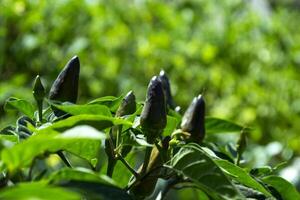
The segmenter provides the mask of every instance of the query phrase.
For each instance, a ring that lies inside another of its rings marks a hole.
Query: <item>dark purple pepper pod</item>
[[[80,64],[79,58],[75,55],[65,66],[56,79],[52,85],[52,86],[49,93],[49,99],[52,100],[62,102],[67,102],[76,103],[78,94],[78,84],[79,80]]]
[[[129,91],[123,99],[116,113],[117,118],[118,117],[121,117],[127,115],[133,114],[136,110],[136,99],[134,94],[133,91]]]
[[[143,130],[146,138],[149,143],[153,143],[155,139],[159,136],[165,127],[167,122],[166,107],[165,97],[162,84],[158,77],[154,76],[151,80],[148,86],[147,94],[146,99],[140,118],[140,123]]]
[[[161,81],[165,95],[166,102],[169,107],[169,108],[174,109],[175,109],[176,106],[174,100],[173,101],[171,90],[170,83],[169,79],[164,70],[161,70],[159,76],[159,80]]]
[[[181,127],[182,131],[187,132],[191,134],[190,139],[191,142],[194,142],[199,143],[204,139],[205,135],[205,103],[204,99],[202,95],[197,96],[199,97],[195,97],[189,106],[182,119]]]

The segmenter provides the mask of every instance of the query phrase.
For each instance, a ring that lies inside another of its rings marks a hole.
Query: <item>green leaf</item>
[[[272,196],[263,186],[254,179],[245,171],[241,168],[225,160],[216,159],[214,160],[223,171],[228,174],[236,181],[242,184],[258,191],[266,195],[267,196]]]
[[[168,136],[168,135],[170,136],[175,129],[176,129],[178,124],[178,120],[175,117],[167,116],[167,124],[164,130],[162,135],[164,136]]]
[[[20,112],[21,112],[31,118],[35,117],[34,116],[34,112],[35,110],[32,104],[25,100],[12,97],[10,97],[10,98],[6,100],[4,107],[5,110],[16,110]]]
[[[80,115],[72,116],[66,119],[56,122],[51,125],[45,128],[38,131],[47,132],[49,128],[50,129],[53,129],[59,131],[63,131],[78,125],[88,125],[93,127],[99,130],[102,130],[110,127],[114,125],[127,125],[131,126],[133,124],[127,120],[118,118],[110,117],[99,115],[87,115],[83,114],[85,115]]]
[[[206,200],[210,200],[210,199],[206,194],[206,193],[198,189],[196,191],[195,188],[191,188],[187,187],[183,189],[177,191],[176,196],[177,194],[178,199],[191,199]]]
[[[91,104],[105,105],[105,106],[109,107],[112,112],[116,112],[124,96],[122,95],[118,97],[111,96],[107,96],[98,98],[88,103],[88,105]]]
[[[232,122],[226,120],[210,117],[206,117],[205,119],[205,123],[206,133],[208,134],[225,133],[239,133],[243,128],[243,127]]]
[[[7,166],[10,171],[14,171],[23,167],[29,166],[34,158],[42,155],[46,153],[54,153],[60,150],[64,150],[74,154],[90,162],[96,163],[94,161],[98,154],[98,151],[101,145],[101,140],[105,139],[105,134],[100,132],[93,128],[88,126],[81,126],[70,129],[61,134],[59,134],[53,130],[49,129],[48,130],[47,134],[41,133],[34,135],[28,139],[22,142],[17,144],[11,148],[5,149],[1,152],[1,159]]]
[[[59,199],[78,200],[82,199],[80,195],[73,192],[72,191],[57,187],[46,185],[45,183],[37,182],[33,182],[29,183],[24,183],[18,184],[15,186],[9,187],[2,190],[1,191],[0,195],[0,199],[4,199],[23,200],[50,200],[57,199],[59,196]]]
[[[112,116],[110,110],[107,106],[101,105],[96,105],[98,104],[92,105],[78,105],[74,104],[68,105],[62,105],[52,104],[52,106],[56,107],[56,108],[72,115],[80,115],[84,114],[95,115],[99,115],[111,117]]]
[[[123,135],[122,133],[123,145],[136,146],[154,146],[150,144],[146,141],[146,140],[145,136],[140,132],[136,129],[130,129],[132,130],[125,131]]]
[[[0,134],[0,140],[6,140],[11,142],[16,143],[19,141],[19,137],[16,135],[4,135]]]
[[[281,197],[285,200],[291,200],[300,199],[300,195],[296,188],[290,183],[284,179],[280,177],[272,175],[262,178],[262,180],[263,182],[273,187],[280,193]]]
[[[78,181],[71,181],[64,183],[60,184],[60,186],[70,189],[71,189],[82,194],[85,198],[83,199],[94,199],[113,200],[118,200],[116,199],[125,200],[131,200],[132,198],[128,195],[126,191],[117,187],[100,183],[98,182]]]
[[[273,173],[273,169],[269,166],[262,166],[260,167],[259,167],[251,169],[250,174],[257,177],[261,176],[265,176],[270,175]]]
[[[111,179],[107,176],[102,174],[100,175],[88,169],[84,168],[64,168],[54,173],[49,177],[48,181],[52,183],[58,183],[68,181],[72,181],[70,180],[77,181],[86,181],[103,183],[111,185],[116,185],[112,179]]]
[[[200,189],[206,192],[210,196],[214,199],[241,199],[242,196],[237,189],[231,182],[214,161],[199,145],[192,143],[182,147],[175,156],[171,159],[171,165],[178,173],[183,175],[187,177],[193,181]]]

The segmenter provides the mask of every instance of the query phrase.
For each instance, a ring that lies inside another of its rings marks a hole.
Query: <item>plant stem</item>
[[[63,153],[62,151],[58,151],[57,153],[67,167],[72,168],[72,167],[69,161]]]
[[[38,181],[43,178],[43,176],[47,173],[47,169],[45,169],[39,173],[35,178],[35,181]]]
[[[108,148],[109,148],[108,157],[107,174],[106,172],[107,176],[112,177],[115,165],[116,165],[115,148],[114,140],[113,135],[114,127],[110,130],[109,134],[109,138],[107,139],[109,143],[109,147],[105,147]]]
[[[138,178],[140,176],[129,164],[120,154],[117,154],[117,159],[121,161],[125,166],[135,177],[136,178]]]
[[[116,138],[116,149],[120,144],[121,134],[122,126],[116,126],[116,133],[117,131]]]
[[[43,100],[39,100],[41,101],[37,101],[38,113],[38,121],[40,125],[42,123],[42,119],[43,105]]]
[[[241,154],[238,153],[236,161],[236,165],[239,166],[241,158]]]
[[[144,175],[147,171],[148,166],[150,159],[152,148],[152,147],[147,146],[145,152],[144,161],[141,172],[141,175]]]

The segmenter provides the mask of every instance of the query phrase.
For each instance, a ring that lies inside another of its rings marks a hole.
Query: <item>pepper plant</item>
[[[26,100],[11,97],[6,101],[5,110],[16,110],[23,115],[16,120],[16,124],[9,125],[1,130],[0,139],[0,154],[1,158],[0,167],[0,199],[138,199],[176,199],[175,194],[188,187],[196,192],[199,199],[280,199],[289,200],[300,199],[300,195],[292,184],[277,175],[279,166],[267,169],[263,167],[252,169],[247,167],[247,159],[242,154],[247,148],[247,135],[251,129],[236,124],[226,120],[205,116],[206,103],[204,94],[194,97],[188,109],[183,114],[172,97],[169,79],[163,70],[151,79],[146,94],[146,98],[144,102],[137,101],[133,91],[118,97],[108,96],[97,98],[84,104],[77,104],[80,66],[79,58],[75,56],[66,65],[52,85],[48,96],[41,78],[37,76],[34,81],[33,96],[37,104],[33,105]],[[235,133],[241,135],[235,147],[227,144],[223,145],[213,140],[216,134]]]

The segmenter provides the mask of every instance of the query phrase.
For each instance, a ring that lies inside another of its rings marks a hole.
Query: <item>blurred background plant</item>
[[[300,64],[300,34],[299,30],[300,6],[299,1],[293,0],[280,1],[276,0],[253,0],[249,1],[237,0],[212,1],[196,0],[153,1],[139,0],[131,1],[71,0],[40,1],[36,0],[0,0],[0,7],[0,121],[0,128],[12,121],[16,113],[3,111],[3,104],[8,97],[13,96],[33,101],[31,91],[33,78],[40,73],[48,92],[52,81],[67,61],[74,55],[79,55],[82,66],[79,101],[83,102],[88,99],[109,95],[118,95],[130,90],[135,91],[138,100],[144,99],[147,80],[162,69],[168,73],[176,103],[185,109],[193,97],[204,91],[208,107],[208,115],[229,119],[253,128],[250,139],[258,144],[270,146],[271,152],[281,156],[279,160],[289,159],[293,155],[300,155],[300,141],[299,137],[300,127],[300,78],[299,74]],[[262,150],[259,154],[263,154],[268,150]],[[258,146],[254,151],[259,151]],[[296,153],[291,153],[290,148]]]

